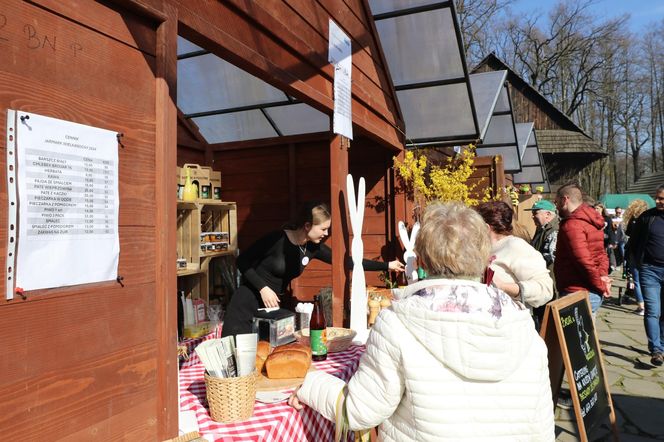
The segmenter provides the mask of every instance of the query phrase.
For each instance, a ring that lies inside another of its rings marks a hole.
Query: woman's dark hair
[[[313,226],[325,222],[331,218],[331,212],[328,205],[319,201],[309,201],[302,204],[302,205],[295,219],[284,226],[285,229],[294,230],[304,226],[307,223],[311,223]]]
[[[480,204],[476,209],[486,223],[490,226],[494,233],[507,235],[512,234],[513,228],[512,226],[513,212],[512,208],[506,203],[501,201],[492,201]]]

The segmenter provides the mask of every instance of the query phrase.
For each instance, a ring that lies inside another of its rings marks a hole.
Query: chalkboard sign
[[[554,405],[559,393],[564,369],[569,384],[581,440],[588,441],[587,433],[597,427],[608,415],[616,439],[618,434],[615,422],[615,415],[605,374],[602,356],[593,321],[587,292],[577,292],[563,297],[547,305],[541,330],[541,334],[549,350],[549,367]]]

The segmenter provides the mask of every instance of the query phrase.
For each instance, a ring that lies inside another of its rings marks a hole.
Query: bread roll
[[[311,348],[308,346],[296,342],[291,344],[275,347],[274,352],[275,353],[281,352],[283,351],[292,350],[301,351],[307,354],[310,359],[312,355]]]
[[[267,377],[271,379],[281,379],[304,378],[311,364],[311,358],[303,352],[298,350],[283,350],[272,354],[266,360],[265,365]]]
[[[257,345],[257,356],[264,360],[267,359],[267,358],[270,353],[270,343],[266,341],[259,341]]]
[[[269,342],[265,341],[259,341],[257,346],[256,359],[256,369],[258,373],[261,373],[263,369],[266,360],[269,355],[270,351],[270,346]]]

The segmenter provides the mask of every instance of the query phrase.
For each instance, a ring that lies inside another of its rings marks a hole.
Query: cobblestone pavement
[[[623,298],[622,305],[618,305],[618,286],[625,284],[614,274],[613,298],[605,301],[599,311],[596,326],[605,363],[605,368],[616,413],[617,422],[621,442],[664,440],[664,367],[656,367],[650,364],[650,356],[647,350],[647,344],[642,317],[634,313],[636,306],[634,298]],[[565,410],[557,406],[555,412],[557,441],[566,442],[579,440],[573,410]],[[589,434],[589,441],[613,440],[608,422]]]

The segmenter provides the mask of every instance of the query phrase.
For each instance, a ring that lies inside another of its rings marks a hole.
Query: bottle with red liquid
[[[321,304],[321,300],[319,294],[314,297],[314,306],[310,322],[310,342],[312,353],[312,361],[325,361],[327,357],[326,323]]]

